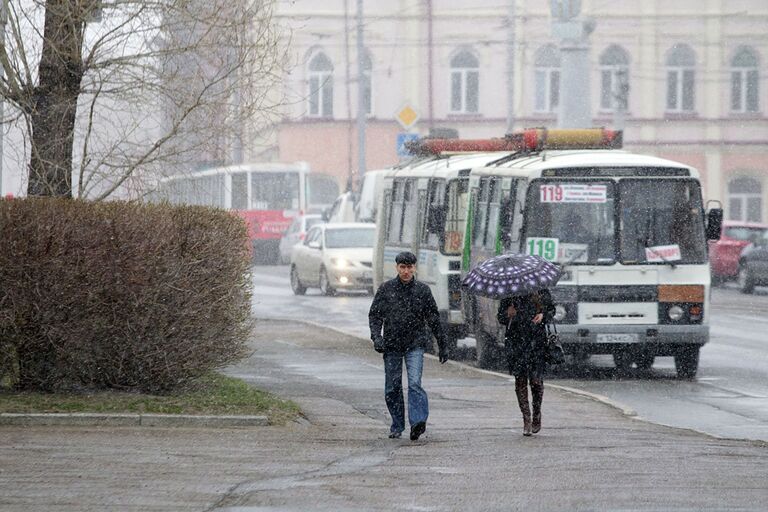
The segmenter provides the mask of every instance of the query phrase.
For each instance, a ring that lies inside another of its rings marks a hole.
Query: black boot
[[[544,389],[543,384],[543,380],[538,379],[531,381],[532,409],[532,433],[538,433],[541,429],[541,405],[542,405]]]
[[[532,427],[531,422],[531,413],[529,404],[528,393],[527,379],[520,379],[516,378],[515,383],[515,389],[519,405],[523,418],[523,436],[530,436]]]

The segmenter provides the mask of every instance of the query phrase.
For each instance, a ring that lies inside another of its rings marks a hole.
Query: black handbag
[[[553,365],[565,363],[565,356],[564,351],[559,339],[559,335],[557,332],[556,325],[554,324],[547,324],[546,329],[547,333],[546,337],[545,354],[545,362]]]

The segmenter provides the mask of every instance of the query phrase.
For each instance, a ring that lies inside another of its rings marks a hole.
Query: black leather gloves
[[[384,339],[381,337],[377,337],[373,342],[374,346],[374,350],[379,353],[384,353]]]
[[[440,349],[439,352],[438,358],[440,363],[443,364],[449,359],[448,354],[448,350],[446,349]]]

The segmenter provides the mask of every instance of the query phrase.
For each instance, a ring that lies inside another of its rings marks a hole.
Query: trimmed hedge
[[[246,341],[250,328],[250,252],[245,223],[227,211],[205,207],[119,202],[92,203],[69,199],[31,198],[0,200],[0,341],[6,361],[12,361],[12,384],[19,389],[55,390],[74,389],[132,389],[159,394],[241,358],[246,352]]]

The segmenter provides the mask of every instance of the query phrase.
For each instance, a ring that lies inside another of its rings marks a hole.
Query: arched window
[[[670,112],[690,112],[694,111],[695,89],[695,54],[689,46],[682,44],[674,46],[668,53],[666,61],[667,71],[667,87],[666,110]]]
[[[308,96],[309,103],[308,108],[309,116],[314,117],[333,117],[333,65],[329,58],[322,52],[317,52],[310,60],[308,66],[308,83],[309,87]]]
[[[538,49],[534,57],[535,71],[535,102],[534,111],[541,113],[551,113],[557,110],[559,103],[560,71],[561,60],[558,50],[552,45],[547,45]]]
[[[450,62],[451,74],[451,111],[458,113],[476,113],[479,109],[479,63],[477,58],[468,50],[462,50],[453,57]]]
[[[373,111],[372,104],[373,100],[372,93],[372,60],[370,55],[367,51],[363,57],[363,75],[360,81],[360,83],[363,88],[363,96],[364,110],[367,115],[372,115]]]
[[[741,47],[734,56],[731,62],[731,110],[734,112],[744,113],[749,112],[757,112],[759,108],[759,88],[758,59],[752,49],[745,47]]]
[[[728,184],[728,219],[732,220],[752,222],[762,222],[762,184],[758,179],[747,177],[735,177]]]
[[[612,111],[620,107],[623,110],[627,110],[629,86],[628,79],[628,72],[629,58],[627,52],[619,46],[615,45],[610,45],[602,54],[599,59],[601,76],[601,91],[600,108],[604,111]]]

